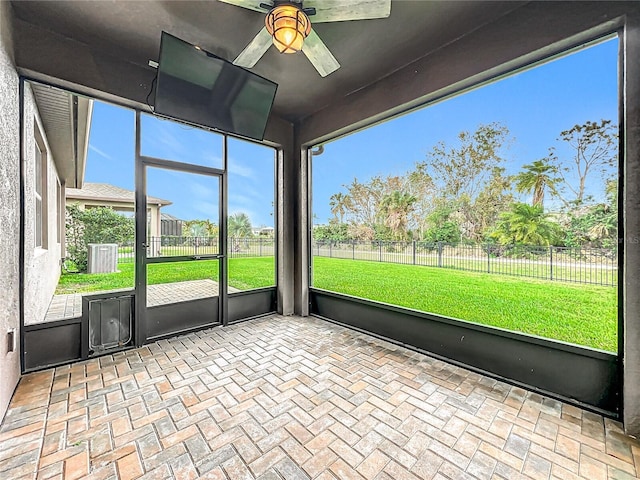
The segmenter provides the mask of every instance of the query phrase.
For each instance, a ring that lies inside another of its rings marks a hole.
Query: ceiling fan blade
[[[267,12],[264,8],[260,6],[262,2],[259,0],[218,0],[221,2],[237,6],[256,11],[263,12]]]
[[[272,38],[265,26],[253,39],[238,56],[233,62],[236,65],[246,68],[252,68],[260,59],[272,44]]]
[[[314,30],[313,29],[304,41],[302,51],[323,78],[340,68],[340,65],[332,54]]]
[[[311,23],[318,23],[385,18],[389,17],[391,10],[391,0],[308,0],[303,3],[305,8],[315,8],[316,13],[310,17]]]

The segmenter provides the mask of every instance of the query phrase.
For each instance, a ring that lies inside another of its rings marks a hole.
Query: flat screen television
[[[162,32],[155,99],[154,112],[160,115],[177,118],[187,122],[262,141],[278,85],[165,32]]]

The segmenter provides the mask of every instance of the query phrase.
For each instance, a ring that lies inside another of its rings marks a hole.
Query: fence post
[[[356,240],[352,240],[352,260],[355,260],[355,248]]]
[[[437,242],[438,261],[438,267],[442,268],[442,259],[443,247],[442,242]]]
[[[329,241],[329,258],[332,258],[332,241]]]
[[[485,247],[487,252],[487,273],[490,273],[490,249],[488,243]]]
[[[263,241],[262,237],[259,237],[259,255],[261,258],[262,254]]]
[[[415,239],[412,243],[413,251],[413,265],[417,264],[416,263],[416,242]]]
[[[382,241],[380,241],[379,244],[379,262],[382,262]]]
[[[550,253],[550,280],[553,280],[553,246],[550,245],[549,247]]]

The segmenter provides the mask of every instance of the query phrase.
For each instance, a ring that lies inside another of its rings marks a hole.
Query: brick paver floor
[[[622,434],[620,423],[318,319],[273,316],[165,340],[134,350],[28,375],[21,380],[0,431],[0,479],[45,478],[244,479],[518,479],[633,479],[640,464],[640,443]]]

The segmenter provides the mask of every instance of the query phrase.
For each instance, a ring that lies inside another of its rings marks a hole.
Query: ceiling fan
[[[272,0],[264,3],[259,0],[219,0],[219,1],[255,11],[266,13],[265,26],[245,48],[232,63],[249,69],[254,66],[272,44],[282,53],[294,53],[302,51],[323,78],[338,69],[341,66],[311,26],[316,23],[385,18],[390,15],[391,0]]]

